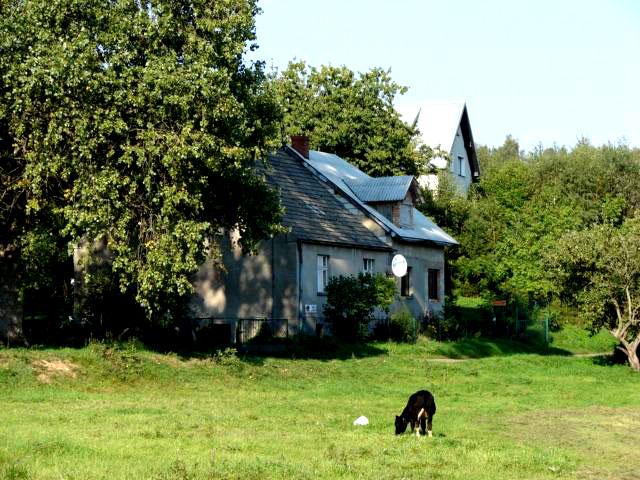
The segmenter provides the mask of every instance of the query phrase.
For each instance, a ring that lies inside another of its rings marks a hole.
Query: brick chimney
[[[306,159],[309,159],[309,137],[302,135],[291,135],[291,141],[292,147]]]

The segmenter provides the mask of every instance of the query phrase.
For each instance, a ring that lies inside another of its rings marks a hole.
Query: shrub
[[[423,325],[423,331],[428,337],[442,341],[457,340],[464,337],[473,336],[494,336],[506,330],[504,314],[492,312],[491,306],[486,302],[475,299],[462,297],[457,299],[448,295],[445,301],[444,311],[442,315],[427,319]]]
[[[242,363],[237,354],[238,353],[236,349],[232,347],[228,347],[221,350],[217,350],[213,356],[213,359],[216,364],[227,367],[241,367]]]
[[[368,336],[368,324],[372,319],[373,311],[377,308],[387,311],[395,296],[395,282],[379,274],[375,276],[361,273],[357,276],[340,276],[331,278],[326,288],[327,298],[327,303],[324,308],[324,312],[327,319],[332,325],[333,334],[339,339],[352,342]]]
[[[414,343],[417,339],[418,330],[416,320],[407,308],[402,308],[402,309],[392,314],[389,323],[389,338],[398,342],[403,342]]]

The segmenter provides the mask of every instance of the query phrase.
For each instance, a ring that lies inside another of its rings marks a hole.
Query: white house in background
[[[413,114],[408,111],[405,120],[411,122],[418,116],[418,128],[421,134],[422,142],[436,151],[436,155],[431,162],[432,166],[441,170],[447,168],[451,171],[452,175],[461,192],[466,194],[471,184],[478,181],[480,176],[480,171],[467,108],[465,103],[435,101],[421,103]],[[438,178],[436,174],[421,175],[418,179],[419,184],[432,190],[436,190]],[[443,152],[447,156],[437,155],[438,151]]]

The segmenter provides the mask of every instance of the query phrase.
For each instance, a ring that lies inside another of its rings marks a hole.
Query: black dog
[[[423,436],[426,432],[430,438],[432,435],[432,420],[433,416],[436,412],[436,405],[433,395],[428,391],[424,390],[420,390],[409,397],[407,404],[401,415],[395,417],[395,431],[396,435],[404,433],[409,422],[411,425],[411,430],[416,432],[417,437],[421,434],[418,427],[421,427]]]

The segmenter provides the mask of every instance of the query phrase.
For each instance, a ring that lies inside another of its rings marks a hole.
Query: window
[[[367,274],[367,273],[373,275],[375,270],[374,271],[375,265],[375,260],[370,258],[363,258],[363,273]]]
[[[399,227],[406,227],[411,228],[413,225],[413,205],[409,204],[404,204],[404,203],[400,205],[400,218]]]
[[[438,285],[439,269],[428,269],[428,299],[430,300],[439,301],[438,290]]]
[[[457,171],[458,175],[463,177],[465,176],[464,161],[464,157],[462,156],[457,156],[458,160]]]
[[[329,278],[329,255],[317,255],[317,294],[323,294],[325,293]]]
[[[412,295],[412,284],[411,279],[412,267],[407,267],[407,271],[405,275],[401,279],[401,296],[408,297]]]

